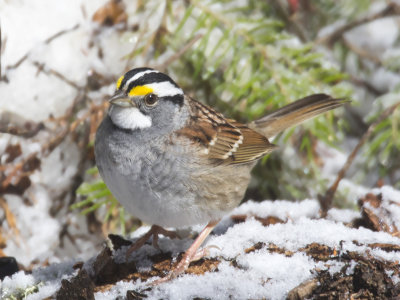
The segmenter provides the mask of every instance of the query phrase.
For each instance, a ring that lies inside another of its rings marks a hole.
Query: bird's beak
[[[109,100],[110,104],[122,107],[136,107],[135,103],[130,98],[126,96],[124,92],[119,91],[115,93]]]

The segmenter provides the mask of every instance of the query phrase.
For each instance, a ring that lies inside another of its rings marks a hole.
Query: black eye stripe
[[[182,95],[177,95],[173,96],[166,97],[163,99],[170,101],[179,105],[180,106],[182,106],[184,102],[184,96]]]
[[[120,86],[120,91],[123,88],[127,81],[137,74],[141,72],[152,70],[153,70],[152,68],[144,67],[140,68],[136,68],[129,71],[125,74]]]
[[[175,87],[179,88],[179,87],[168,75],[161,73],[157,73],[153,72],[155,73],[149,73],[145,74],[141,77],[134,81],[130,83],[127,90],[127,94],[133,87],[137,86],[140,86],[153,83],[164,82],[169,82],[175,86]],[[125,76],[124,81],[126,77],[127,76]]]

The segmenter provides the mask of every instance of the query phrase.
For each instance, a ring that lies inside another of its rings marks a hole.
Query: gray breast
[[[195,168],[196,164],[193,159],[186,147],[177,146],[165,137],[149,139],[147,134],[137,130],[133,132],[116,128],[107,116],[98,129],[95,146],[96,162],[102,177],[113,194],[129,212],[147,222],[154,224],[161,215],[165,218],[176,219],[178,212],[184,213],[186,207],[193,207],[195,197],[193,190],[189,188],[190,184],[189,177],[192,172],[190,168]],[[176,214],[170,212],[172,209]]]

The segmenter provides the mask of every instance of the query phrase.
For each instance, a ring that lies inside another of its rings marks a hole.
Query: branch
[[[10,209],[6,201],[3,197],[0,196],[0,207],[3,211],[5,216],[6,221],[8,224],[13,233],[13,236],[14,238],[15,236],[17,245],[21,244],[20,243],[19,241],[20,239],[20,233],[18,229],[17,224],[16,218],[15,216]]]
[[[76,24],[76,25],[69,29],[65,29],[60,31],[46,39],[44,42],[45,44],[49,44],[54,40],[59,37],[67,33],[76,30],[78,27],[79,29],[79,24]],[[28,57],[31,51],[30,49],[26,54],[21,57],[15,64],[7,66],[6,69],[7,70],[18,68]],[[0,34],[1,32],[1,27],[0,29]],[[1,79],[1,75],[0,77]]]
[[[396,108],[400,106],[400,102],[398,102],[388,108],[382,112],[380,116],[372,123],[362,137],[359,142],[348,157],[346,162],[339,172],[335,181],[330,188],[326,191],[325,195],[318,195],[318,199],[321,206],[321,217],[326,217],[328,211],[332,205],[333,199],[334,196],[340,182],[343,179],[352,163],[357,153],[360,149],[370,137],[378,125],[387,118],[394,112]]]
[[[62,30],[56,33],[48,38],[44,41],[45,44],[49,44],[55,39],[65,34],[73,31],[79,28],[79,26],[81,25],[77,24],[72,27],[71,28]]]
[[[5,133],[18,136],[25,138],[30,138],[34,136],[41,130],[45,128],[44,124],[41,122],[37,123],[32,121],[27,120],[21,116],[17,114],[13,113],[9,111],[2,111],[0,114],[0,133]]]
[[[194,43],[198,41],[199,39],[203,37],[203,35],[201,34],[197,34],[193,39],[188,42],[185,46],[180,49],[181,50],[170,57],[163,63],[156,67],[156,69],[161,70],[159,71],[164,72],[168,65],[169,65],[175,61],[176,60],[177,60],[192,47]]]
[[[35,66],[38,68],[38,73],[43,72],[47,75],[52,75],[58,78],[72,87],[79,91],[83,91],[83,87],[78,86],[76,83],[68,79],[62,74],[57,71],[50,68],[47,68],[44,63],[41,63],[37,61],[34,61],[33,64]]]
[[[282,1],[271,1],[271,4],[275,6],[278,12],[282,17],[289,25],[293,31],[299,38],[302,42],[306,43],[310,40],[309,36],[306,31],[300,23],[296,21],[296,19],[294,15],[290,16],[288,12],[286,7],[280,2]],[[292,4],[290,4],[290,8],[293,8]]]
[[[321,44],[326,44],[331,48],[335,42],[342,38],[344,34],[348,31],[352,30],[354,28],[359,26],[376,20],[381,18],[400,15],[400,7],[397,3],[391,2],[381,11],[376,13],[369,16],[364,17],[354,21],[346,24],[338,28],[332,33],[327,36],[321,38],[316,41],[316,43]]]
[[[379,66],[382,66],[382,62],[380,58],[372,54],[365,50],[361,47],[357,46],[349,41],[347,38],[343,37],[343,42],[345,46],[346,46],[357,55],[361,57],[362,58],[372,61],[374,63]]]

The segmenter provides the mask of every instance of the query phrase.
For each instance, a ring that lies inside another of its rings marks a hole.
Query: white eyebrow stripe
[[[147,71],[143,71],[136,74],[132,77],[125,83],[125,87],[128,87],[130,83],[136,80],[146,74],[151,73],[159,73],[159,71],[155,70],[145,70]]]
[[[154,93],[159,97],[173,96],[178,95],[182,95],[184,94],[182,90],[174,85],[170,82],[169,81],[165,81],[163,82],[158,82],[145,85],[151,88],[152,88]]]

